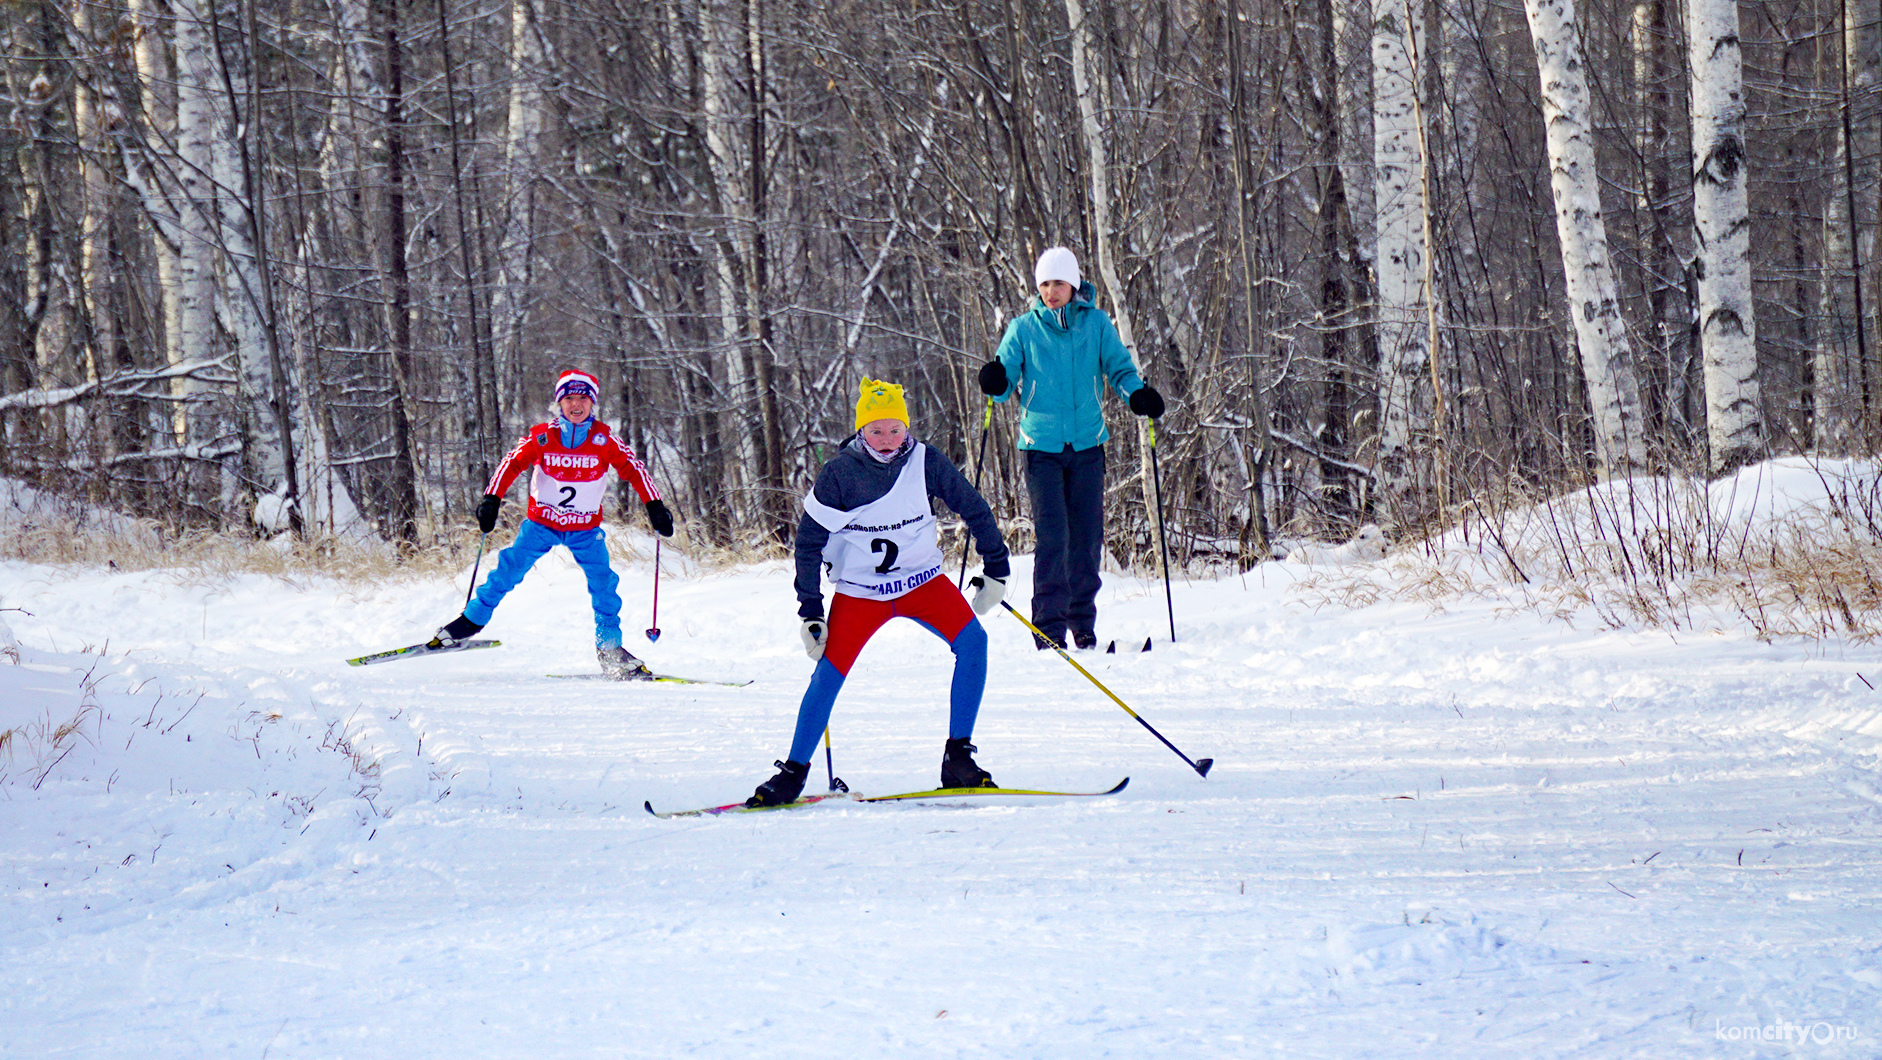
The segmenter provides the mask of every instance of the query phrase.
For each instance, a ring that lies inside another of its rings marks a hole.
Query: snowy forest
[[[4,0],[5,114],[0,146],[0,476],[174,526],[316,537],[357,528],[417,546],[463,532],[492,465],[546,409],[555,372],[583,366],[603,378],[601,412],[648,461],[693,542],[749,550],[789,538],[800,494],[849,421],[861,375],[906,383],[916,433],[952,455],[1009,521],[1025,515],[1010,408],[989,409],[972,376],[1032,294],[1032,261],[1047,246],[1070,245],[1169,412],[1153,426],[1111,402],[1111,551],[1126,564],[1151,554],[1157,486],[1174,557],[1267,558],[1273,532],[1345,538],[1366,521],[1399,535],[1442,525],[1457,512],[1645,472],[1716,476],[1772,455],[1873,456],[1882,441],[1882,273],[1874,262],[1882,194],[1882,16],[1873,0],[1525,0],[1524,4],[1385,0],[919,0],[895,5],[825,0]]]

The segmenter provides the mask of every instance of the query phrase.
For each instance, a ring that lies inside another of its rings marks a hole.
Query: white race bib
[[[890,491],[876,501],[847,512],[825,505],[809,493],[804,497],[805,512],[832,532],[823,554],[832,583],[846,595],[875,599],[892,599],[912,591],[939,574],[944,560],[937,540],[936,522],[925,483],[925,445],[916,443]]]
[[[568,482],[554,478],[538,466],[532,471],[531,495],[539,505],[562,515],[588,517],[600,512],[605,495],[607,482],[604,476],[585,482]]]

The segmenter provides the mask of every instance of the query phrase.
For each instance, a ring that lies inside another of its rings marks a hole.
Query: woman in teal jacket
[[[1071,250],[1057,246],[1042,254],[1034,271],[1039,293],[1027,312],[1010,321],[994,358],[979,371],[979,386],[997,403],[1017,394],[1022,410],[1019,433],[1037,539],[1031,608],[1033,625],[1061,645],[1069,629],[1076,648],[1095,647],[1096,598],[1103,543],[1104,442],[1109,438],[1101,407],[1104,390],[1113,390],[1136,414],[1156,418],[1164,412],[1164,399],[1140,379],[1131,352],[1125,348],[1111,319],[1094,305],[1094,287],[1083,281]]]

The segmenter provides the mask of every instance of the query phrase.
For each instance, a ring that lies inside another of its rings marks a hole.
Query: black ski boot
[[[1072,633],[1073,643],[1077,650],[1090,650],[1095,649],[1097,642],[1094,630],[1084,629],[1074,629]]]
[[[774,765],[780,769],[779,773],[756,788],[754,794],[744,802],[747,807],[777,806],[792,802],[800,795],[805,785],[810,766],[808,762],[775,761]]]
[[[433,649],[457,647],[462,642],[472,637],[484,627],[461,615],[438,630],[433,639],[426,646]]]
[[[652,680],[654,676],[644,663],[622,647],[616,646],[611,648],[597,648],[597,655],[604,675],[619,680]]]
[[[990,774],[979,767],[971,756],[977,750],[967,737],[947,740],[941,770],[940,788],[997,788]]]

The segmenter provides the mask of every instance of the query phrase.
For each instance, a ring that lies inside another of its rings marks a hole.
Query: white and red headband
[[[591,374],[578,370],[568,370],[559,377],[554,390],[554,402],[558,404],[565,396],[576,395],[586,396],[598,403],[600,394],[598,379]]]

